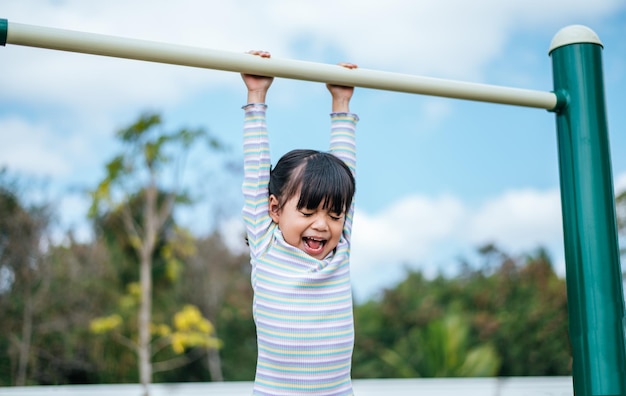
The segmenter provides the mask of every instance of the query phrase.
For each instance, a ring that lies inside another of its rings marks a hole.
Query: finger
[[[355,69],[359,67],[355,64],[346,62],[341,62],[337,65],[350,69]]]
[[[262,57],[263,58],[270,58],[271,56],[270,52],[261,50],[250,50],[245,53],[250,54]]]

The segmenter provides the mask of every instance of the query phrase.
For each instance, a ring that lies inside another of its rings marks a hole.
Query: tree
[[[355,329],[357,334],[354,357],[353,374],[355,378],[381,377],[483,375],[516,376],[571,375],[571,355],[568,336],[565,281],[555,274],[548,256],[543,250],[513,258],[492,245],[479,248],[481,262],[465,266],[466,270],[459,276],[427,279],[418,271],[409,271],[405,279],[394,288],[386,290],[380,299],[372,300],[355,308]]]
[[[0,170],[0,309],[6,319],[2,321],[3,329],[10,338],[7,346],[13,365],[14,385],[26,385],[28,367],[32,359],[31,352],[34,334],[36,330],[35,318],[43,310],[50,282],[50,267],[48,258],[43,246],[49,244],[47,231],[50,223],[50,211],[48,205],[26,205],[19,193],[19,188],[16,180],[11,180],[6,170]]]
[[[216,348],[208,352],[208,366],[212,382],[226,379],[235,380],[250,380],[254,378],[256,359],[256,340],[251,310],[252,302],[252,291],[250,283],[251,268],[248,254],[235,255],[228,250],[219,234],[215,233],[209,237],[197,239],[196,243],[198,254],[189,259],[184,276],[185,292],[187,299],[202,308],[212,322],[216,323],[219,337],[223,342],[224,350],[227,355],[223,360]]]
[[[119,131],[117,135],[124,147],[121,153],[113,158],[106,166],[106,175],[92,193],[91,215],[96,216],[108,211],[119,211],[128,240],[139,261],[139,302],[137,326],[138,336],[136,348],[138,359],[140,381],[146,396],[152,379],[153,370],[151,361],[152,287],[153,258],[157,249],[159,237],[167,221],[171,219],[176,205],[180,205],[189,202],[189,196],[183,192],[179,183],[185,160],[193,144],[205,139],[214,150],[220,147],[220,143],[201,129],[181,129],[172,133],[163,132],[161,117],[157,114],[145,114],[130,126]],[[141,203],[140,215],[134,213],[131,206],[131,196],[138,196]]]
[[[496,375],[500,366],[500,359],[492,343],[487,342],[479,345],[471,346],[470,325],[460,314],[448,313],[443,317],[432,321],[423,328],[414,327],[394,344],[392,348],[385,350],[381,357],[386,363],[394,367],[402,377],[480,377]]]

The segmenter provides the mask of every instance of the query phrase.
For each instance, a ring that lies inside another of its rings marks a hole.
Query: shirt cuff
[[[332,117],[352,117],[356,123],[359,121],[359,118],[357,114],[349,112],[333,112],[329,114]]]
[[[265,109],[267,108],[267,104],[263,103],[249,103],[241,107],[245,110],[250,110],[256,108]]]

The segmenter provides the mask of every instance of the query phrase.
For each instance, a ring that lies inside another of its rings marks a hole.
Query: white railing
[[[442,396],[573,396],[572,377],[510,377],[508,378],[411,379],[373,379],[353,381],[355,396],[413,396],[417,395]],[[139,384],[114,384],[110,385],[77,385],[0,388],[0,396],[86,396],[140,396],[142,391]],[[150,389],[150,396],[250,396],[252,391],[252,382],[223,382],[221,383],[197,383],[153,384]]]

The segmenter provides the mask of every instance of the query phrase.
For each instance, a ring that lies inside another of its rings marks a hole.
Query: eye
[[[329,213],[330,218],[333,220],[338,221],[342,219],[343,218],[343,214],[341,214]]]
[[[313,215],[314,213],[315,212],[310,212],[300,211],[301,214],[305,217],[309,217]]]

